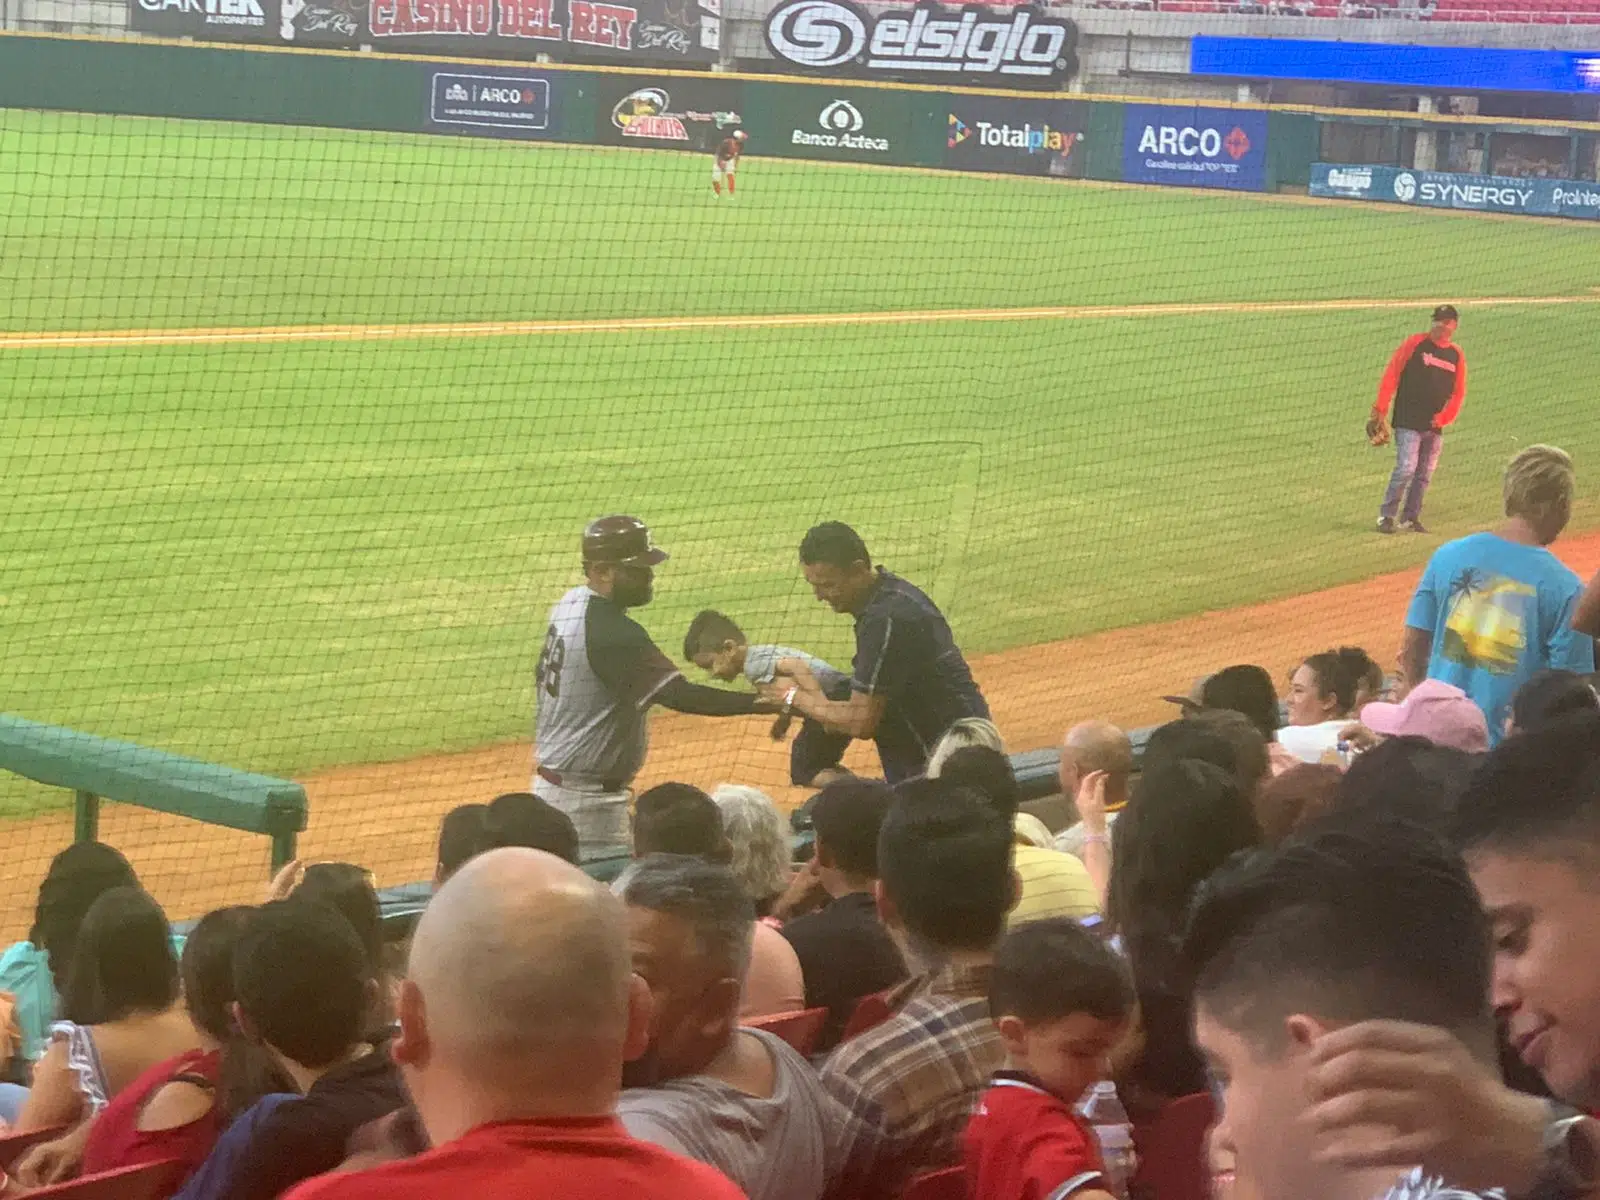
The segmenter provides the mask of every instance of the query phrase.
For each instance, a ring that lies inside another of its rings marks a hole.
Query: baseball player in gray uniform
[[[732,692],[689,682],[626,610],[648,604],[652,598],[654,569],[669,556],[654,544],[645,523],[632,516],[614,515],[591,521],[581,537],[585,583],[567,592],[553,608],[536,674],[536,763],[533,793],[570,815],[578,831],[584,858],[628,851],[631,842],[628,817],[631,781],[643,764],[647,747],[646,712],[656,703],[681,712],[712,716],[733,716],[778,710],[753,694]]]

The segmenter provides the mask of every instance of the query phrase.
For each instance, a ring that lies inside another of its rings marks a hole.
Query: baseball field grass
[[[699,607],[724,607],[752,632],[846,659],[850,626],[813,602],[793,562],[806,527],[834,516],[859,525],[880,560],[930,587],[970,652],[999,650],[1311,590],[1420,562],[1439,538],[1376,538],[1369,529],[1390,459],[1359,436],[1385,357],[1440,299],[1459,303],[1472,387],[1428,506],[1436,533],[1459,533],[1496,517],[1498,465],[1521,445],[1546,440],[1600,462],[1593,328],[1600,305],[1600,232],[1583,225],[1193,192],[816,165],[750,156],[732,202],[710,195],[708,159],[671,153],[0,111],[0,564],[0,631],[10,712],[284,774],[480,745],[526,733],[544,612],[577,578],[576,533],[590,516],[635,511],[673,554],[641,619],[671,653]],[[28,812],[48,797],[0,780],[0,812]],[[1600,524],[1600,501],[1588,486],[1574,524]]]

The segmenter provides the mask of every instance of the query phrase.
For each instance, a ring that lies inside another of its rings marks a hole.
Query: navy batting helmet
[[[582,539],[582,556],[585,564],[655,566],[667,560],[669,554],[654,545],[648,527],[636,517],[624,515],[612,515],[596,519],[586,526]]]

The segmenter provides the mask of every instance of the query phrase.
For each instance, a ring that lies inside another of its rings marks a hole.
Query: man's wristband
[[[782,714],[786,716],[792,715],[793,711],[793,704],[799,690],[797,685],[791,686],[785,695],[781,709]]]

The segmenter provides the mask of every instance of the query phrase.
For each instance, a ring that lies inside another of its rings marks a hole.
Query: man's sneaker
[[[1402,527],[1405,531],[1416,534],[1426,534],[1429,532],[1420,520],[1414,519],[1403,523]]]
[[[1378,521],[1376,527],[1377,532],[1384,534],[1392,534],[1396,532],[1396,524],[1393,518],[1385,517],[1381,517]]]

